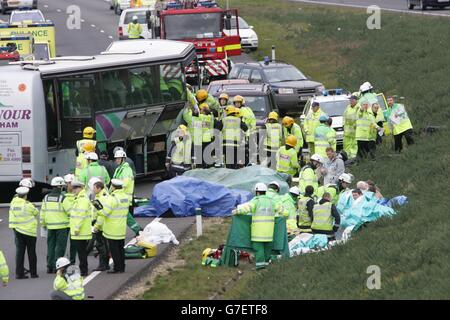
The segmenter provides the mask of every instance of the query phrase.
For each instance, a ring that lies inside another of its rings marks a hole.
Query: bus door
[[[76,141],[82,138],[82,129],[88,126],[95,127],[93,107],[94,92],[94,85],[95,83],[93,75],[82,75],[80,76],[76,76],[58,79],[58,92],[60,104],[61,141],[60,141],[62,148],[76,148]]]

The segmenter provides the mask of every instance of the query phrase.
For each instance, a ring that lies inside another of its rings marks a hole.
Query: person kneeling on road
[[[51,295],[52,300],[84,300],[85,294],[83,284],[83,279],[77,266],[70,265],[70,260],[64,257],[60,257],[56,262],[56,266],[57,274],[53,286],[55,291],[52,292]]]
[[[311,226],[312,232],[315,234],[326,234],[329,242],[335,240],[335,232],[339,229],[340,223],[340,216],[334,204],[331,203],[331,195],[327,192],[325,192],[322,197],[322,198],[318,203],[314,205],[313,212],[313,220]]]

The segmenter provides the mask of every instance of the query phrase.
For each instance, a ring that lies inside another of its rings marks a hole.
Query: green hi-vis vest
[[[298,153],[300,149],[301,148],[302,148],[304,143],[303,136],[300,126],[298,124],[294,123],[291,128],[290,130],[290,134],[288,128],[284,127],[283,128],[283,135],[285,140],[289,135],[293,135],[297,138],[297,142],[295,148],[296,152]]]
[[[397,135],[407,130],[412,129],[412,125],[407,113],[403,105],[401,104],[397,104],[397,103],[393,105],[391,112],[391,114],[397,115],[400,120],[401,121],[397,124],[393,123],[393,135]]]
[[[129,210],[130,203],[128,195],[122,189],[118,189],[113,191],[110,198],[110,204],[112,209],[110,213],[104,211],[105,220],[103,226],[103,236],[108,239],[117,240],[125,239],[126,235],[127,217]]]
[[[241,119],[237,117],[233,116],[227,116],[222,120],[223,122],[222,137],[224,146],[239,146],[241,142]]]
[[[91,162],[89,165],[80,172],[79,179],[82,182],[86,185],[87,185],[89,181],[92,177],[96,177],[102,180],[102,182],[106,185],[108,185],[110,181],[110,178],[108,173],[105,167],[100,165],[98,162]]]
[[[92,207],[90,202],[86,195],[86,191],[82,190],[79,194],[75,196],[74,202],[70,211],[70,233],[71,239],[78,240],[90,240],[92,237],[91,229],[92,215]],[[78,235],[74,234],[78,230]]]
[[[307,208],[307,203],[313,198],[307,197],[303,195],[299,197],[298,204],[299,225],[299,229],[300,228],[302,232],[312,232],[311,227],[312,222],[308,213]]]
[[[9,215],[9,228],[13,229],[22,234],[34,237],[38,236],[37,235],[37,216],[39,212],[34,206],[33,204],[26,200],[15,196],[10,204]]]
[[[67,275],[64,277],[57,275],[55,279],[53,284],[54,290],[63,292],[69,296],[74,300],[84,300],[85,296],[83,285],[83,278],[79,275],[74,279],[72,279]]]
[[[328,231],[332,231],[333,229],[333,218],[331,214],[331,210],[332,204],[331,202],[326,202],[322,204],[315,204],[313,210],[313,221],[311,225],[311,228],[315,230]]]
[[[277,123],[267,123],[265,124],[266,130],[266,135],[264,141],[265,150],[271,151],[275,151],[279,149],[281,145],[282,141],[282,128],[281,124]]]
[[[301,193],[304,194],[306,186],[311,185],[314,189],[314,194],[317,194],[318,188],[318,179],[313,169],[308,165],[307,165],[301,169],[299,176],[299,188]]]
[[[139,39],[142,32],[142,26],[138,23],[129,23],[128,26],[128,37],[131,39]]]
[[[86,168],[88,164],[86,159],[84,153],[80,153],[77,157],[76,159],[75,176],[78,180],[82,171],[82,170]]]
[[[125,192],[129,197],[130,201],[132,201],[132,199],[134,191],[134,175],[132,170],[128,163],[124,161],[119,167],[117,167],[114,173],[113,178],[122,180],[124,184],[123,189]]]
[[[317,112],[314,113],[311,108],[305,120],[304,127],[306,135],[306,142],[309,142],[314,143],[314,134],[315,130],[320,124],[320,123],[319,119],[321,115],[325,115],[325,113],[319,108]]]
[[[359,105],[357,104],[354,106],[348,105],[343,115],[343,121],[344,135],[350,137],[355,137],[356,127],[357,113],[359,109]]]
[[[242,121],[247,125],[248,129],[246,132],[247,137],[248,136],[256,130],[256,118],[254,114],[252,109],[250,107],[242,106],[240,109],[240,114],[242,118]]]
[[[69,228],[69,212],[66,212],[63,205],[64,195],[60,193],[50,193],[44,197],[41,208],[40,213],[40,219],[41,225],[45,227],[50,230],[63,229]]]
[[[286,173],[291,175],[295,175],[296,174],[299,167],[298,162],[297,153],[294,148],[287,150],[285,146],[283,146],[278,150],[277,155],[276,171],[279,172]]]
[[[333,147],[334,151],[335,150],[336,138],[335,139],[336,134],[334,130],[326,125],[322,124],[315,129],[314,138],[314,149],[315,153],[320,155],[323,159],[327,157],[326,150],[329,147]]]
[[[2,251],[0,249],[0,278],[3,283],[8,283],[9,281],[9,269],[5,258]]]
[[[258,200],[256,203],[255,210],[252,215],[251,236],[251,241],[258,242],[273,242],[274,225],[275,211],[274,213],[273,202],[266,196],[257,196]]]
[[[202,142],[211,142],[212,140],[214,125],[214,118],[212,114],[207,115],[205,114],[200,114],[200,118],[202,123]]]
[[[371,127],[375,125],[375,120],[373,115],[371,112],[365,111],[360,110],[357,115],[356,126],[355,138],[356,140],[365,141],[369,141],[370,137]]]

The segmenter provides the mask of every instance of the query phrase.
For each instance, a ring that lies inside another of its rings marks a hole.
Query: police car
[[[342,89],[330,89],[328,90],[324,90],[322,95],[318,96],[311,97],[307,102],[300,118],[301,127],[303,128],[304,122],[313,102],[318,102],[322,111],[324,112],[333,119],[332,127],[336,132],[337,148],[342,147],[343,143],[343,115],[347,106],[350,104],[351,93]]]

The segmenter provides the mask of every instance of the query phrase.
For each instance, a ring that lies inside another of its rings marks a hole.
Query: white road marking
[[[113,39],[113,37],[112,36],[108,36],[108,38]]]
[[[80,19],[82,20],[80,21],[84,23],[86,21],[84,19]]]
[[[85,278],[84,277],[83,286],[85,286],[91,281],[99,274],[102,272],[100,271],[95,271],[93,272]],[[163,219],[158,217],[159,218],[155,218],[149,223],[158,222],[162,220]],[[112,258],[110,258],[109,263],[110,267],[111,266],[113,265],[113,261]],[[128,242],[125,246],[126,246],[131,242],[132,242],[134,238]]]
[[[48,8],[48,5],[44,5],[44,8]]]
[[[95,28],[96,26],[92,24],[91,23],[91,27]]]
[[[61,9],[57,9],[57,13],[58,11],[59,13],[63,11]]]
[[[101,34],[102,33],[106,32],[104,30],[100,30]]]
[[[400,13],[405,13],[422,15],[437,16],[445,17],[450,18],[450,14],[435,13],[419,11],[408,10],[404,10],[387,8],[380,7],[381,10]],[[344,4],[340,3],[324,2],[320,1],[304,0],[293,0],[296,2],[301,2],[311,4],[329,5],[353,8],[359,8],[366,9],[369,7],[367,6],[360,5]]]

